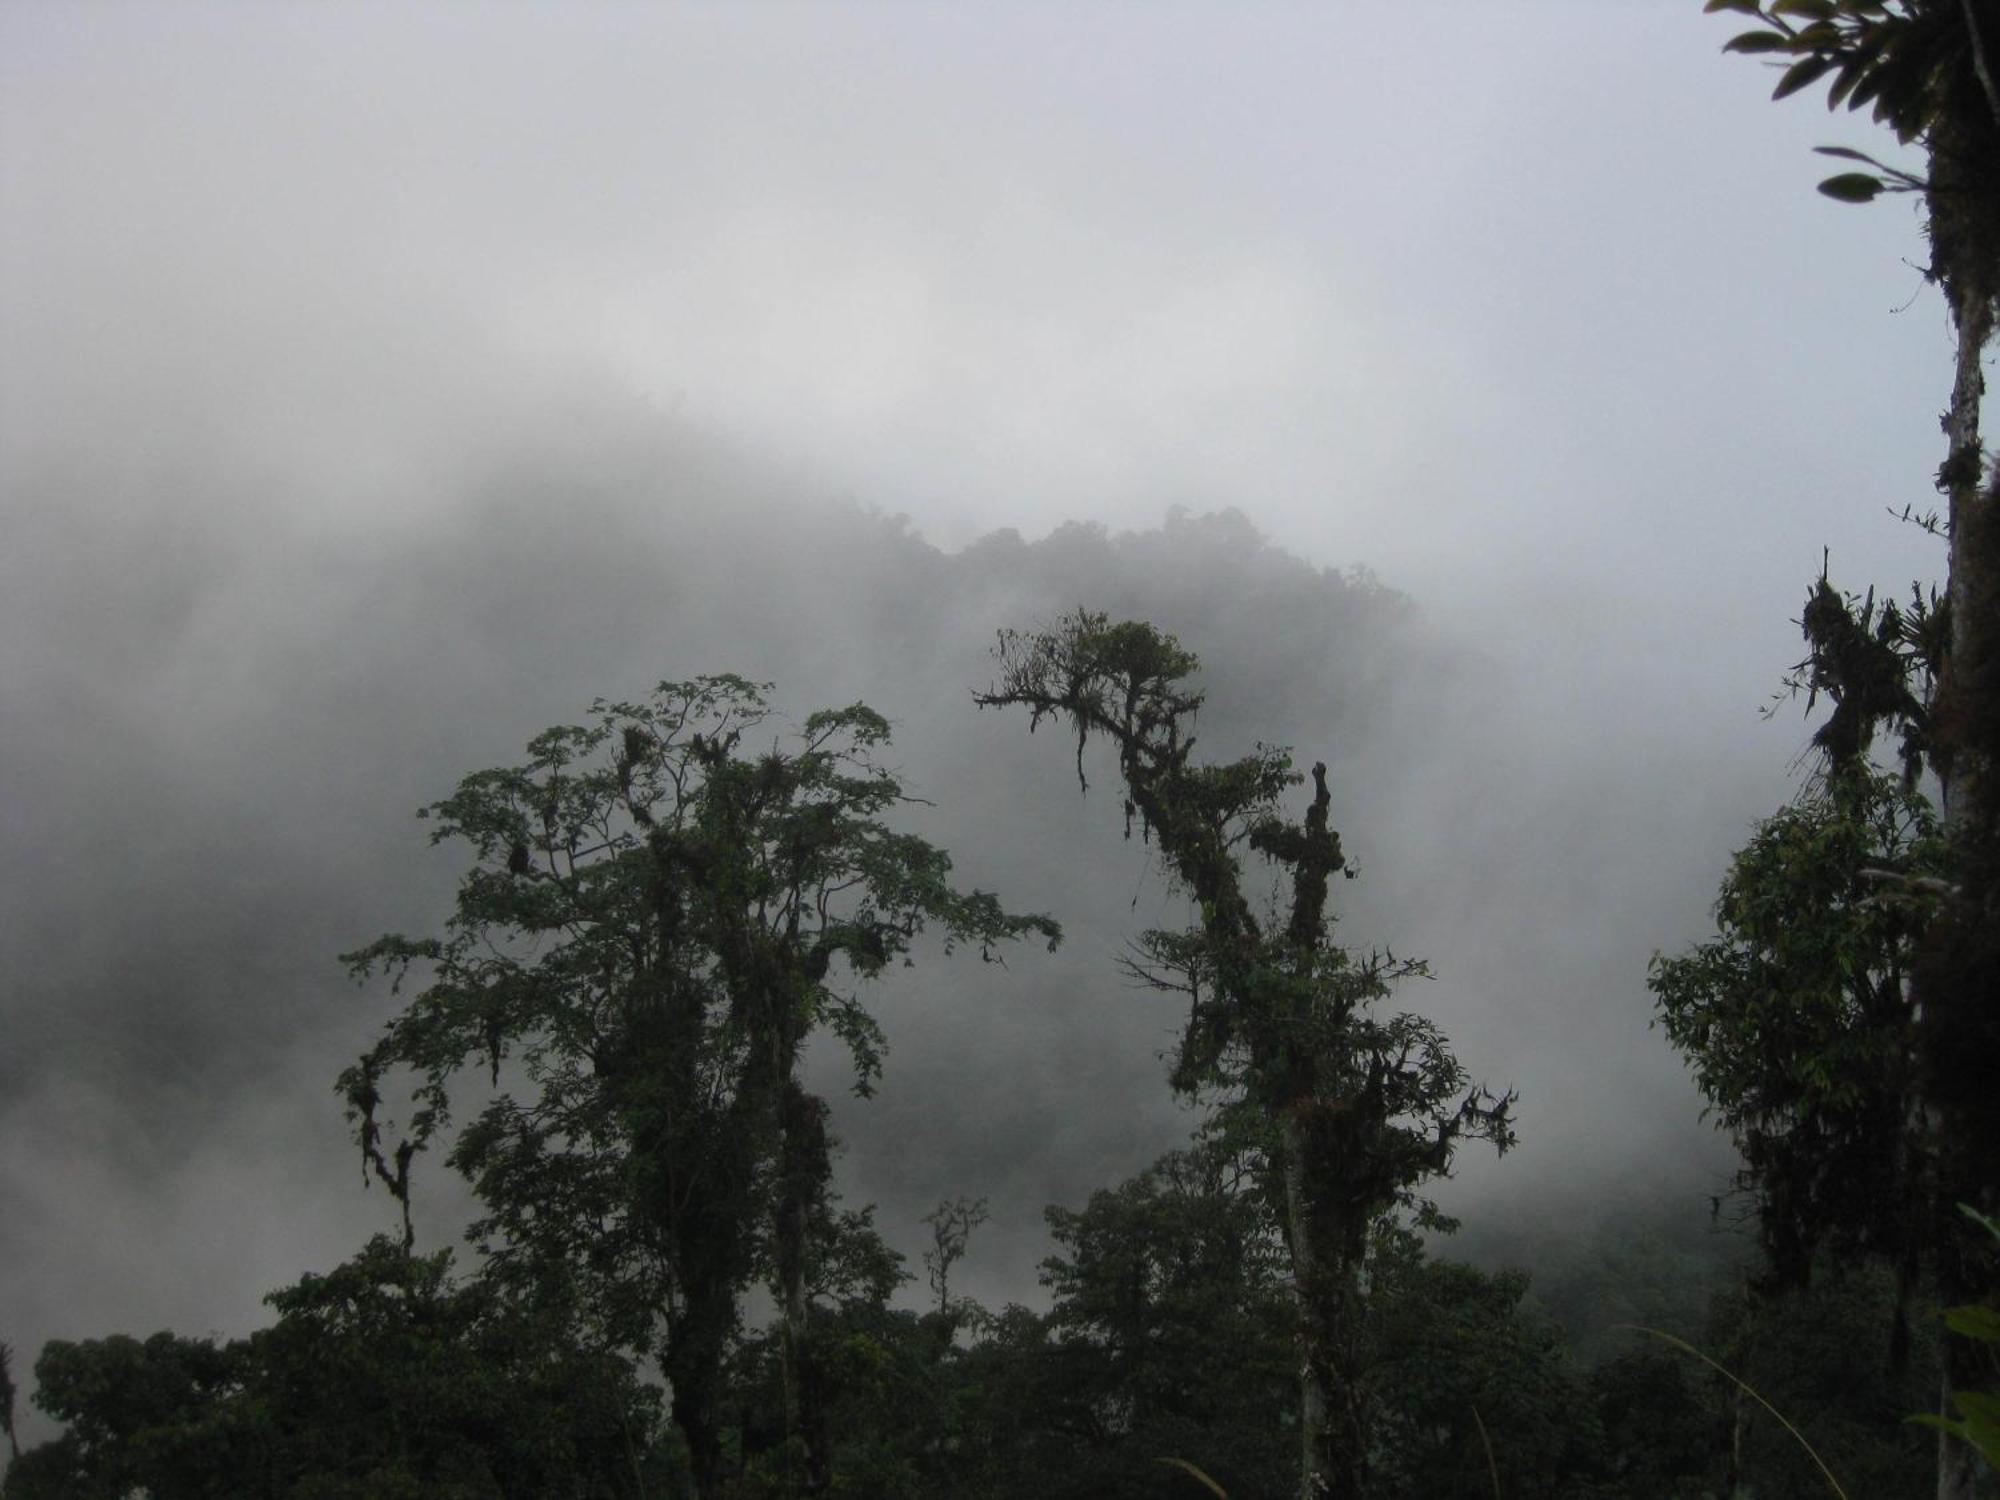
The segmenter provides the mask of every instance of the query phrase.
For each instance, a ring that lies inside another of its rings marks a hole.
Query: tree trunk
[[[1987,1290],[1967,1275],[1969,1258],[1954,1241],[1967,1233],[1953,1206],[1964,1201],[1991,1213],[2000,1194],[1988,1147],[1999,1121],[1990,1082],[2000,1061],[2000,1015],[1992,998],[2000,978],[2000,787],[1996,787],[2000,729],[2000,472],[1988,480],[1980,435],[1984,380],[1981,358],[1995,331],[1995,307],[1981,275],[1945,279],[1958,337],[1954,385],[1943,423],[1948,453],[1939,480],[1948,493],[1951,641],[1935,712],[1941,796],[1956,885],[1927,944],[1916,988],[1927,1036],[1927,1101],[1936,1122],[1943,1244],[1938,1265],[1939,1290],[1946,1303],[1975,1300]],[[1938,1434],[1937,1500],[1972,1500],[1979,1464],[1971,1447],[1948,1432]],[[1950,1394],[1978,1376],[1962,1355],[1961,1340],[1947,1339],[1940,1388],[1940,1417],[1955,1417]]]
[[[776,1213],[775,1251],[787,1437],[797,1436],[802,1440],[805,1460],[804,1493],[824,1494],[831,1486],[831,1437],[827,1418],[824,1386],[812,1338],[806,1279],[807,1243],[811,1212],[822,1191],[829,1166],[824,1104],[788,1077],[781,1101],[780,1183]]]
[[[720,1426],[716,1419],[716,1371],[703,1372],[695,1367],[694,1361],[672,1360],[668,1363],[683,1365],[679,1373],[670,1373],[672,1416],[688,1446],[691,1476],[695,1500],[712,1500],[721,1493],[722,1469],[722,1448]]]
[[[1298,1303],[1301,1457],[1300,1500],[1315,1500],[1331,1493],[1325,1453],[1328,1422],[1328,1398],[1323,1369],[1324,1350],[1315,1318],[1312,1292],[1319,1270],[1305,1191],[1303,1131],[1295,1119],[1286,1118],[1283,1127],[1285,1197],[1294,1289]]]
[[[1731,1499],[1744,1493],[1743,1476],[1743,1447],[1749,1419],[1748,1399],[1742,1386],[1731,1383],[1727,1395],[1730,1405],[1728,1441],[1725,1462],[1723,1494]]]
[[[1978,1456],[1971,1446],[1948,1432],[1940,1431],[1938,1435],[1936,1500],[1974,1500],[1980,1464]],[[1953,1406],[1953,1359],[1947,1350],[1940,1381],[1939,1411],[1941,1416],[1951,1420],[1957,1416]]]
[[[1262,1059],[1264,1072],[1285,1074],[1283,1093],[1291,1102],[1282,1111],[1285,1198],[1295,1287],[1299,1303],[1302,1460],[1300,1494],[1303,1500],[1354,1500],[1362,1491],[1365,1456],[1359,1400],[1350,1363],[1340,1358],[1340,1340],[1351,1337],[1359,1299],[1352,1295],[1357,1270],[1355,1242],[1345,1226],[1326,1222],[1326,1159],[1317,1157],[1306,1114],[1315,1106],[1316,1084],[1312,1066],[1300,1057],[1286,1063],[1270,1056]],[[1323,940],[1330,876],[1344,867],[1339,842],[1329,825],[1330,794],[1323,762],[1311,767],[1314,795],[1291,855],[1293,898],[1287,938],[1302,978],[1307,978]]]
[[[737,1295],[750,1270],[749,1234],[757,1216],[751,1195],[756,1179],[754,1114],[748,1097],[741,1094],[706,1142],[699,1187],[662,1214],[671,1237],[680,1290],[680,1305],[669,1319],[661,1366],[671,1388],[671,1413],[688,1444],[695,1500],[712,1500],[724,1491],[720,1408],[724,1363],[737,1323]]]
[[[1288,1237],[1298,1315],[1301,1453],[1300,1500],[1356,1500],[1361,1491],[1362,1452],[1353,1392],[1340,1367],[1337,1345],[1353,1301],[1343,1294],[1354,1271],[1320,1233],[1312,1190],[1307,1134],[1296,1114],[1286,1113],[1282,1123],[1283,1177]]]
[[[1948,592],[1952,631],[1940,712],[1945,752],[1939,768],[1947,834],[1957,844],[1976,831],[1992,832],[1995,820],[1988,773],[1994,748],[1979,731],[1992,728],[1993,704],[1980,701],[1995,684],[1988,679],[1995,670],[1995,606],[2000,600],[2000,578],[1996,578],[1992,490],[1982,491],[1981,411],[1984,392],[1982,354],[1995,329],[1992,305],[1969,293],[1948,296],[1958,334],[1953,389],[1943,422],[1948,454],[1939,476],[1948,498]]]

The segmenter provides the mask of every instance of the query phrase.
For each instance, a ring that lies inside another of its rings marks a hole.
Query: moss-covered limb
[[[1471,1089],[1436,1029],[1415,1016],[1378,1017],[1370,1008],[1423,966],[1386,955],[1356,956],[1331,942],[1330,879],[1344,867],[1324,764],[1312,767],[1312,796],[1302,817],[1287,816],[1281,798],[1301,780],[1285,750],[1265,747],[1235,762],[1204,764],[1192,759],[1201,693],[1187,684],[1199,662],[1173,638],[1146,624],[1080,611],[1045,631],[1001,633],[998,680],[975,698],[982,707],[1029,709],[1031,727],[1053,717],[1073,728],[1080,784],[1089,740],[1106,740],[1117,754],[1128,811],[1197,910],[1195,926],[1183,933],[1148,933],[1126,964],[1129,972],[1189,997],[1189,1022],[1170,1077],[1177,1091],[1224,1095],[1230,1116],[1259,1137],[1271,1199],[1282,1204],[1294,1293],[1301,1402],[1301,1496],[1354,1496],[1364,1481],[1368,1441],[1354,1333],[1369,1231],[1384,1215],[1414,1202],[1421,1183],[1446,1171],[1457,1143],[1468,1138],[1511,1144],[1510,1097]],[[1283,928],[1266,930],[1245,890],[1245,856],[1257,855],[1279,867],[1288,888]]]

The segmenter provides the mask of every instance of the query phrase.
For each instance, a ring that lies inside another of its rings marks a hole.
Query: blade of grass
[[[1835,1495],[1841,1500],[1848,1500],[1846,1493],[1821,1457],[1799,1430],[1753,1387],[1696,1347],[1669,1333],[1642,1325],[1620,1324],[1615,1326],[1649,1335],[1699,1359],[1730,1381],[1762,1406],[1791,1434],[1817,1466]]]
[[[1173,1457],[1158,1457],[1156,1461],[1183,1470],[1209,1489],[1220,1500],[1228,1500],[1227,1492],[1216,1481],[1195,1465],[1185,1460]]]
[[[1502,1500],[1501,1486],[1494,1453],[1489,1436],[1477,1407],[1473,1405],[1470,1409],[1484,1449],[1492,1483],[1495,1500]]]

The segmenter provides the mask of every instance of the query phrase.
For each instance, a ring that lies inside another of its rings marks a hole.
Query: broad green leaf
[[[1954,1391],[1952,1399],[1968,1425],[1976,1431],[1989,1431],[2000,1433],[2000,1394],[1982,1391]]]
[[[1827,107],[1830,113],[1837,109],[1849,91],[1862,75],[1866,65],[1862,59],[1850,59],[1841,69],[1833,84],[1828,88]]]
[[[1877,97],[1886,80],[1886,69],[1877,61],[1871,60],[1847,97],[1848,109],[1855,110]]]
[[[1774,31],[1753,31],[1739,34],[1724,45],[1722,51],[1749,54],[1757,54],[1791,50],[1792,39],[1783,33]]]
[[[1838,13],[1838,7],[1833,0],[1776,0],[1769,11],[1773,15],[1798,15],[1817,21],[1832,20]]]
[[[1774,100],[1782,99],[1808,86],[1833,68],[1836,62],[1831,58],[1814,56],[1801,59],[1788,68],[1771,96]]]
[[[1953,1332],[1989,1343],[2000,1343],[2000,1309],[1975,1304],[1950,1308],[1945,1314],[1946,1325]]]
[[[1883,190],[1883,183],[1873,175],[1860,173],[1845,173],[1825,180],[1818,184],[1818,191],[1835,200],[1848,203],[1868,203]]]
[[[1820,146],[1813,149],[1816,153],[1844,159],[1873,164],[1873,159],[1855,149],[1836,146]]]
[[[2000,1464],[2000,1423],[1974,1420],[1949,1421],[1930,1413],[1921,1413],[1908,1418],[1911,1422],[1951,1434],[1973,1447],[1991,1464]]]
[[[1725,11],[1732,11],[1761,17],[1762,12],[1757,0],[1707,0],[1704,10],[1705,15]]]

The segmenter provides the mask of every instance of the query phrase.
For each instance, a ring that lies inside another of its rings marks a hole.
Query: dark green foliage
[[[69,1427],[63,1437],[28,1451],[7,1472],[6,1500],[53,1500],[57,1497],[117,1500],[142,1483],[160,1500],[217,1500],[238,1492],[242,1477],[259,1472],[258,1445],[233,1400],[243,1385],[246,1361],[240,1349],[162,1332],[142,1342],[124,1335],[78,1343],[50,1341],[35,1363],[35,1405]]]
[[[575,1308],[557,1296],[524,1303],[489,1282],[452,1283],[446,1254],[414,1258],[380,1237],[351,1262],[271,1295],[278,1321],[248,1338],[225,1345],[167,1335],[47,1344],[36,1366],[36,1405],[68,1426],[65,1436],[31,1450],[7,1473],[6,1500],[126,1495],[140,1485],[159,1500],[236,1497],[318,1500],[445,1496],[474,1500],[619,1497],[645,1494],[658,1422],[658,1394],[640,1385],[627,1361],[581,1342]]]
[[[286,1438],[285,1469],[313,1494],[380,1494],[407,1476],[431,1493],[452,1484],[471,1494],[641,1494],[640,1458],[652,1447],[658,1425],[658,1393],[636,1383],[631,1363],[608,1349],[585,1342],[586,1315],[563,1285],[514,1288],[492,1278],[453,1284],[447,1253],[413,1258],[379,1237],[357,1258],[324,1277],[310,1276],[268,1298],[281,1317],[248,1341],[259,1404]]]
[[[1926,1243],[1926,1141],[1917,1103],[1914,1018],[1908,990],[1916,949],[1936,903],[1928,893],[1944,858],[1937,818],[1926,799],[1863,763],[1852,762],[1760,827],[1725,879],[1715,911],[1720,936],[1675,959],[1656,957],[1649,980],[1667,1036],[1688,1059],[1710,1106],[1744,1152],[1743,1186],[1756,1195],[1765,1250],[1774,1271],[1790,1281],[1802,1278],[1818,1245],[1884,1254],[1913,1271]]]
[[[1888,1354],[1901,1296],[1893,1273],[1881,1265],[1849,1267],[1829,1258],[1820,1264],[1809,1288],[1719,1298],[1706,1344],[1712,1353],[1790,1421],[1850,1495],[1912,1500],[1934,1493],[1934,1441],[1904,1421],[1902,1413],[1935,1399],[1938,1348],[1930,1316],[1913,1316],[1910,1354],[1899,1369]],[[1736,1453],[1737,1476],[1754,1494],[1792,1500],[1822,1500],[1826,1480],[1810,1455],[1763,1409],[1711,1380],[1704,1382],[1727,1443],[1718,1450]]]
[[[1295,1437],[1286,1435],[1281,1416],[1296,1422],[1297,1378],[1291,1351],[1295,1315],[1285,1281],[1287,1261],[1274,1219],[1245,1164],[1213,1141],[1172,1155],[1115,1189],[1098,1191],[1080,1213],[1053,1207],[1047,1214],[1058,1252],[1044,1263],[1043,1280],[1054,1300],[1046,1321],[1047,1357],[1060,1374],[1059,1429],[1073,1436],[1071,1495],[1195,1493],[1161,1471],[1154,1460],[1163,1455],[1191,1460],[1236,1495],[1277,1494],[1296,1483]]]
[[[1531,1236],[1519,1235],[1497,1243],[1476,1223],[1467,1227],[1459,1248],[1479,1265],[1526,1265],[1534,1276],[1529,1302],[1562,1330],[1566,1346],[1581,1366],[1594,1367],[1631,1350],[1630,1325],[1646,1326],[1700,1344],[1704,1339],[1714,1296],[1741,1283],[1755,1249],[1709,1196],[1684,1196],[1620,1207],[1593,1222],[1589,1209],[1559,1210]]]
[[[1707,1500],[1718,1492],[1711,1476],[1722,1468],[1727,1443],[1713,1385],[1700,1364],[1673,1350],[1646,1343],[1595,1366],[1588,1378],[1591,1405],[1583,1418],[1593,1424],[1601,1447],[1602,1494],[1641,1500]]]
[[[1810,649],[1788,686],[1830,699],[1832,712],[1813,738],[1825,764],[1794,804],[1765,822],[1733,863],[1715,907],[1719,937],[1674,960],[1655,958],[1650,981],[1664,1026],[1744,1156],[1738,1185],[1753,1195],[1765,1263],[1753,1297],[1732,1307],[1716,1356],[1798,1427],[1817,1459],[1737,1394],[1729,1395],[1728,1487],[1750,1480],[1758,1494],[1817,1494],[1831,1472],[1854,1494],[1918,1494],[1928,1454],[1890,1419],[1936,1379],[1935,1348],[1911,1310],[1928,1285],[1962,1283],[1942,1209],[1953,1184],[1980,1175],[1959,1164],[1966,1143],[1941,1117],[1936,1029],[1992,1010],[1934,970],[1965,865],[1919,778],[1925,767],[1952,775],[1952,734],[1938,721],[1940,664],[1949,667],[1952,616],[1918,595],[1908,610],[1840,594],[1820,578],[1799,621]],[[1868,759],[1880,728],[1900,728],[1903,776],[1890,777]],[[1940,1493],[1969,1494],[1959,1461],[1946,1451]]]
[[[1703,1327],[1677,1348],[1634,1328],[1621,1329],[1624,1350],[1594,1367],[1588,1378],[1591,1412],[1597,1430],[1599,1494],[1633,1497],[1702,1497],[1739,1494],[1825,1500],[1830,1472],[1849,1496],[1915,1497],[1932,1493],[1931,1444],[1902,1419],[1900,1401],[1922,1402],[1936,1381],[1936,1343],[1920,1313],[1908,1365],[1893,1369],[1886,1350],[1900,1295],[1894,1275],[1880,1265],[1851,1270],[1828,1258],[1808,1285],[1756,1292],[1742,1283],[1715,1292]],[[1776,1414],[1688,1350],[1697,1349],[1747,1384],[1797,1431],[1788,1431]]]
[[[830,1487],[839,1493],[917,1497],[934,1491],[948,1422],[941,1408],[938,1369],[950,1332],[934,1320],[888,1307],[890,1296],[911,1279],[902,1256],[885,1245],[867,1210],[830,1215],[815,1226],[810,1282],[812,1366],[824,1383]],[[786,1359],[780,1329],[776,1325],[736,1341],[726,1371],[727,1387],[718,1405],[728,1426],[723,1492],[737,1500],[796,1494],[805,1482],[809,1455],[802,1437],[786,1432]]]
[[[1923,1413],[1911,1420],[1949,1432],[1979,1452],[1989,1467],[2000,1467],[2000,1336],[2000,1295],[1990,1294],[1983,1301],[1951,1308],[1944,1315],[1949,1334],[1976,1347],[1986,1357],[1988,1385],[1978,1389],[1960,1389],[1954,1392],[1952,1413]],[[1993,1243],[1987,1246],[1989,1257],[2000,1242],[2000,1224],[1968,1207],[1964,1211]],[[2000,1288],[2000,1278],[1989,1260],[1988,1282]]]
[[[1213,1135],[1113,1189],[1098,1191],[1083,1210],[1049,1210],[1058,1253],[1043,1264],[1053,1306],[1042,1319],[1016,1309],[971,1350],[966,1368],[995,1379],[1016,1418],[997,1466],[1017,1487],[996,1492],[1083,1497],[1204,1494],[1196,1480],[1160,1468],[1162,1456],[1191,1462],[1235,1496],[1279,1495],[1296,1490],[1299,1440],[1295,1315],[1278,1215],[1242,1159]],[[1487,1496],[1492,1492],[1474,1410],[1485,1420],[1509,1494],[1582,1495],[1600,1463],[1589,1395],[1554,1326],[1523,1307],[1526,1278],[1430,1260],[1413,1234],[1388,1228],[1370,1244],[1365,1317],[1348,1331],[1374,1407],[1368,1488],[1370,1497]]]
[[[1601,1446],[1585,1378],[1573,1364],[1557,1326],[1523,1307],[1529,1278],[1521,1272],[1483,1273],[1467,1265],[1427,1257],[1415,1237],[1398,1229],[1381,1233],[1371,1254],[1368,1340],[1373,1366],[1369,1384],[1377,1407],[1369,1496],[1413,1500],[1488,1500],[1497,1469],[1503,1493],[1552,1497],[1591,1494]]]

